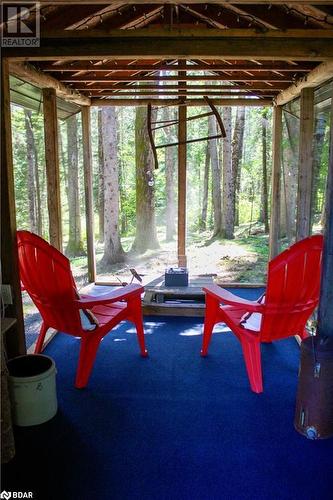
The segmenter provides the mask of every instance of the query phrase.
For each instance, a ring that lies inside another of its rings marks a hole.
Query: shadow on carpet
[[[223,328],[217,326],[211,344],[209,357],[200,359],[202,320],[190,318],[153,318],[145,319],[146,340],[150,358],[140,358],[134,327],[124,322],[102,341],[88,387],[83,390],[74,389],[74,383],[79,345],[78,339],[62,334],[58,334],[44,352],[55,359],[58,371],[57,380],[59,412],[50,422],[33,428],[16,428],[17,455],[11,463],[4,467],[3,489],[32,491],[36,500],[54,500],[199,499],[291,499],[327,499],[332,491],[333,463],[333,440],[310,442],[293,429],[299,350],[294,338],[262,346],[264,393],[258,396],[250,391],[239,343],[230,333],[222,333]]]

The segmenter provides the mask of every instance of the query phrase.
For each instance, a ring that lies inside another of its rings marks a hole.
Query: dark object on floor
[[[184,287],[188,286],[188,272],[187,268],[181,267],[179,268],[170,268],[166,270],[165,275],[165,286],[170,287],[184,286]]]
[[[323,338],[317,336],[305,339],[301,345],[301,356],[295,418],[294,422],[296,430],[310,439],[315,439],[328,438],[333,436],[333,339],[327,337]]]

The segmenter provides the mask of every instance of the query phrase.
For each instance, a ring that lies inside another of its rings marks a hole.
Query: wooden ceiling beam
[[[71,3],[76,4],[95,4],[102,5],[111,4],[110,0],[71,0]],[[322,5],[326,3],[324,0],[293,0],[293,5],[304,5],[309,4],[309,2],[313,5]],[[251,4],[255,3],[260,4],[267,4],[267,0],[256,0],[254,3],[254,0],[232,0],[232,4]],[[153,4],[173,4],[175,5],[184,3],[184,0],[153,0]],[[139,4],[143,4],[147,3],[147,0],[130,0],[126,1],[117,2],[118,4],[127,5]],[[51,4],[58,5],[68,5],[68,0],[53,0]],[[285,0],[269,0],[269,3],[273,5],[281,5],[286,3]],[[201,0],[186,0],[185,4],[201,4],[204,2]],[[41,5],[45,4],[47,5],[51,2],[48,0],[38,0]],[[210,0],[209,4],[210,3],[215,4],[221,4],[221,0]]]
[[[201,59],[220,58],[223,53],[223,60],[234,59],[277,60],[286,59],[304,61],[324,61],[333,58],[333,39],[331,30],[313,30],[271,31],[260,34],[254,30],[191,30],[187,31],[149,30],[117,30],[108,34],[98,32],[66,31],[57,34],[58,38],[42,36],[40,46],[37,51],[34,47],[1,48],[4,57],[14,57],[18,60],[69,60],[78,59],[87,60],[116,58],[121,59],[135,58],[144,60],[153,58],[162,59]]]
[[[118,76],[113,74],[106,77],[94,76],[88,76],[84,74],[79,76],[65,76],[59,75],[58,77],[59,81],[67,83],[86,82],[100,83],[123,82],[147,82],[151,81],[155,82],[160,81],[160,82],[167,81],[165,82],[176,81],[236,81],[251,81],[258,82],[256,81],[279,82],[291,82],[294,80],[289,76],[279,76],[271,73],[264,75],[251,75],[247,73],[241,74],[237,73],[235,74],[227,75],[223,74],[219,75],[191,75],[181,76],[177,75],[169,76],[162,76],[158,75],[150,76],[140,75]]]
[[[333,78],[333,61],[328,61],[330,62],[325,62],[318,66],[310,73],[307,76],[300,79],[292,85],[286,89],[281,92],[276,98],[276,105],[282,105],[299,96],[302,89],[308,87],[315,87],[320,85],[331,78]]]
[[[207,106],[207,102],[203,99],[189,99],[185,100],[181,99],[153,99],[139,98],[135,99],[131,98],[127,99],[122,98],[118,99],[108,99],[95,98],[91,99],[91,106],[146,106],[150,104],[153,106],[177,106],[181,105],[192,106]],[[216,106],[246,106],[250,107],[267,106],[273,106],[273,99],[241,98],[221,98],[219,99],[212,99],[211,102]]]
[[[117,93],[108,91],[98,91],[93,88],[90,94],[89,92],[89,97],[108,96],[117,96],[126,98],[128,97],[132,97],[149,96],[157,98],[161,96],[170,96],[177,97],[177,95],[188,96],[193,96],[202,97],[203,95],[212,96],[224,96],[235,97],[248,95],[249,96],[253,96],[257,95],[267,97],[274,97],[279,90],[271,91],[263,91],[255,92],[251,90],[243,91],[245,90],[237,91],[206,91],[202,92],[198,91],[187,91],[187,89],[181,89],[177,92],[164,91],[154,92],[150,91],[126,92],[121,92]]]
[[[71,72],[84,71],[96,73],[115,71],[172,71],[176,72],[180,71],[176,65],[166,64],[159,64],[155,65],[147,64],[134,64],[130,65],[114,63],[110,64],[92,64],[85,61],[81,61],[64,66],[55,66],[51,64],[42,64],[41,69],[48,72]],[[277,63],[264,63],[261,65],[248,62],[230,65],[226,64],[206,64],[186,65],[183,71],[226,71],[230,72],[245,71],[257,72],[268,71],[276,71],[297,73],[298,72],[307,72],[312,70],[314,66],[310,63],[302,63],[298,66],[293,66],[282,61],[277,61]]]
[[[282,83],[278,85],[276,83],[273,85],[264,84],[256,85],[245,85],[240,84],[234,85],[188,85],[186,89],[193,90],[200,90],[203,94],[207,91],[224,90],[239,90],[262,91],[275,91],[279,92],[288,86],[288,83]],[[136,85],[125,85],[121,84],[119,85],[97,84],[90,86],[77,84],[72,87],[79,91],[86,91],[103,90],[112,91],[129,90],[134,91],[139,89],[144,91],[151,90],[176,90],[180,87],[177,85],[140,85],[140,88]]]
[[[58,97],[81,106],[85,106],[90,105],[90,98],[80,93],[76,90],[70,88],[51,76],[39,71],[31,65],[27,64],[9,62],[9,70],[10,74],[31,84],[40,88],[51,88],[55,90]]]

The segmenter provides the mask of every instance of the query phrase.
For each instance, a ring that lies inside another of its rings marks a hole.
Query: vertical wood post
[[[90,118],[90,108],[86,106],[81,108],[82,124],[82,134],[83,156],[84,176],[85,198],[86,224],[87,251],[88,259],[88,276],[89,282],[95,282],[96,276],[95,248],[94,245],[94,223],[93,200],[93,190],[92,167],[92,150],[91,141]]]
[[[178,140],[180,144],[178,146],[178,265],[182,267],[187,265],[186,248],[186,180],[187,176],[186,173],[186,166],[187,146],[185,143],[187,136],[187,124],[186,120],[187,114],[187,109],[184,105],[178,107]],[[186,61],[178,61],[178,65],[182,66],[186,64]],[[184,82],[179,81],[180,88],[184,88]],[[186,72],[179,72],[179,76],[185,76]]]
[[[281,153],[282,131],[282,106],[275,106],[273,112],[272,163],[272,183],[271,206],[270,234],[269,237],[269,260],[273,259],[279,252],[279,237],[280,215],[280,190],[281,168]]]
[[[44,134],[45,146],[46,178],[47,176],[47,193],[49,220],[49,229],[50,243],[62,252],[61,200],[60,193],[59,158],[58,151],[58,127],[57,114],[56,93],[54,89],[48,88],[44,88],[43,93]]]
[[[1,217],[2,221],[1,228],[1,283],[10,285],[12,290],[13,304],[7,306],[5,312],[6,316],[16,318],[17,322],[15,326],[15,335],[13,328],[6,337],[7,354],[10,358],[26,353],[22,302],[19,273],[16,228],[15,196],[14,185],[11,124],[10,99],[9,81],[8,60],[4,58],[1,64],[1,173]]]
[[[326,196],[326,206],[324,238],[324,244],[322,270],[321,281],[321,287],[318,320],[318,334],[324,336],[328,336],[333,338],[333,278],[333,192],[333,96],[332,94],[331,103],[330,130],[329,157],[328,174]]]
[[[296,239],[298,241],[307,237],[311,234],[311,209],[312,193],[313,171],[313,140],[314,118],[314,88],[305,88],[301,90],[300,105],[300,133],[299,152],[298,175],[297,210]]]

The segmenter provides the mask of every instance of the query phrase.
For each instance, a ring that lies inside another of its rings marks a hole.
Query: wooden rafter
[[[199,99],[196,98],[183,100],[185,98],[177,99],[151,99],[143,98],[139,99],[129,98],[117,98],[111,99],[91,98],[91,106],[124,106],[128,107],[137,106],[146,106],[150,104],[153,106],[174,106],[185,105],[189,107],[194,106],[203,106],[207,105],[203,98]],[[217,98],[211,100],[215,106],[256,106],[273,106],[273,99],[244,98]]]
[[[84,71],[97,73],[115,71],[173,71],[177,72],[180,69],[175,65],[163,63],[154,65],[142,63],[140,64],[125,64],[114,62],[105,64],[94,64],[86,61],[70,62],[69,64],[58,66],[49,63],[41,64],[41,70],[48,72],[59,72],[63,73],[79,71]],[[270,63],[255,64],[249,61],[243,61],[231,65],[226,63],[196,64],[187,64],[184,70],[189,71],[226,71],[230,72],[245,71],[258,72],[269,71],[290,72],[294,73],[301,72],[307,72],[313,70],[313,64],[304,62],[298,65],[293,66],[283,61],[270,62]]]

